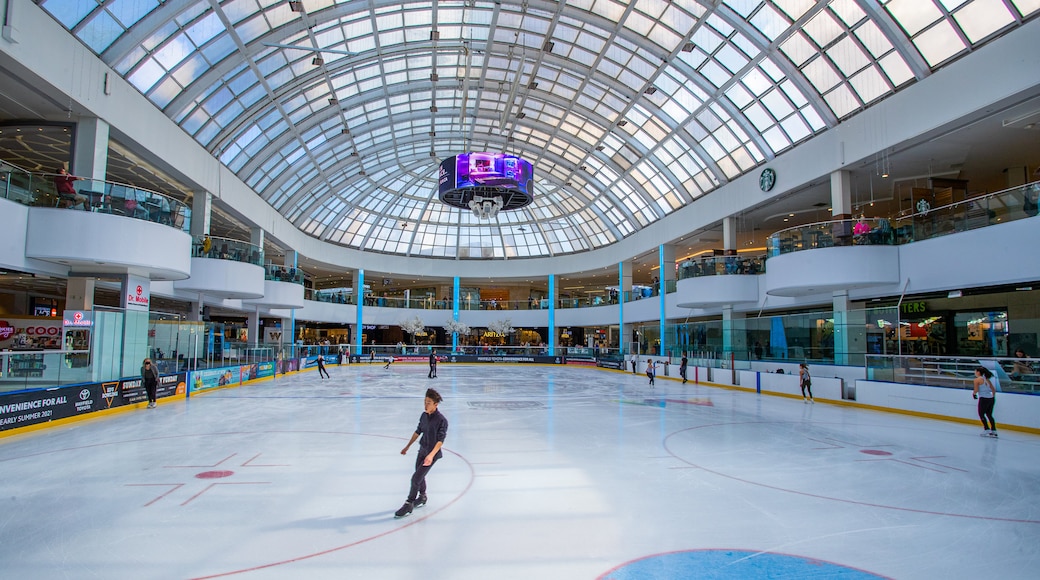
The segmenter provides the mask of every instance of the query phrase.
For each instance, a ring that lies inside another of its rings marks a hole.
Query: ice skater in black
[[[435,389],[427,389],[424,404],[424,412],[420,417],[418,425],[407,444],[399,453],[406,455],[411,445],[418,439],[420,447],[416,459],[415,467],[407,500],[395,514],[397,518],[406,516],[412,512],[414,508],[421,507],[427,503],[426,487],[426,476],[442,455],[441,449],[445,440],[448,427],[448,422],[445,416],[439,412],[438,406],[442,398]]]
[[[324,365],[324,357],[321,355],[319,355],[316,360],[317,366],[319,371],[319,375],[322,379],[326,378],[330,378],[330,377]]]
[[[679,372],[682,379],[683,384],[687,383],[688,359],[686,353],[683,353],[681,360]]]
[[[156,400],[158,377],[158,372],[156,367],[149,358],[144,358],[142,365],[141,374],[146,391],[148,402],[147,408],[151,409],[156,407]]]
[[[437,360],[436,351],[434,348],[429,355],[429,362],[430,370],[427,378],[437,378]]]

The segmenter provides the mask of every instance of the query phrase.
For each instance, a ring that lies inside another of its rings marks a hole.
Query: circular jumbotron
[[[502,153],[472,152],[450,157],[441,162],[438,181],[439,198],[445,203],[454,207],[471,210],[480,219],[492,219],[501,211],[514,210],[529,205],[533,200],[533,167],[529,162],[516,156]]]

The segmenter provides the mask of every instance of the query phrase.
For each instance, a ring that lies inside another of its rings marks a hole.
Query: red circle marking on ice
[[[862,453],[871,455],[884,456],[892,455],[892,453],[887,451],[870,449],[866,449],[864,450],[860,450]]]
[[[202,472],[195,475],[196,478],[203,479],[214,479],[228,477],[234,474],[234,471],[224,470],[218,470],[216,471],[212,471]]]

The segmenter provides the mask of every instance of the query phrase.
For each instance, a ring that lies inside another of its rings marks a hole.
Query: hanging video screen
[[[446,159],[440,164],[438,189],[441,196],[454,190],[473,188],[519,193],[517,197],[530,199],[530,192],[533,175],[533,168],[530,162],[516,156],[502,153],[472,152],[460,154]]]

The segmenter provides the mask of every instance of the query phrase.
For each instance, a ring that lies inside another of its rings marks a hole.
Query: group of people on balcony
[[[889,245],[893,244],[895,240],[894,231],[889,220],[885,218],[876,218],[874,225],[871,225],[864,216],[860,217],[853,226],[853,245]]]

